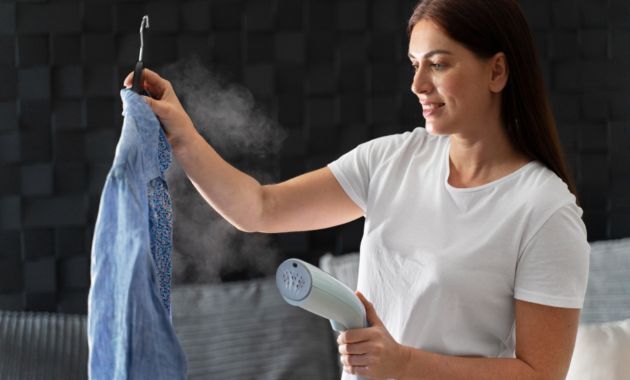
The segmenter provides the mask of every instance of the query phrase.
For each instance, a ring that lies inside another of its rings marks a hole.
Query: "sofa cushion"
[[[630,318],[630,238],[623,239],[591,242],[591,250],[589,276],[584,306],[581,313],[581,323],[597,323],[622,320]]]
[[[72,315],[49,313],[0,311],[0,379],[58,379],[79,380],[88,378],[87,366],[88,352],[86,321],[86,315]]]
[[[319,267],[349,287],[353,290],[357,290],[359,263],[359,252],[349,253],[339,256],[335,256],[330,253],[327,253],[320,258],[319,263]]]
[[[288,304],[282,299],[276,286],[275,277],[247,281],[208,285],[181,285],[173,289],[172,299],[173,323],[179,339],[186,354],[190,379],[333,379],[338,377],[337,350],[328,320]]]
[[[597,324],[584,324],[579,326],[575,347],[569,371],[566,380],[579,380],[596,379],[619,380],[626,379],[630,371],[630,319],[622,321],[608,322]]]

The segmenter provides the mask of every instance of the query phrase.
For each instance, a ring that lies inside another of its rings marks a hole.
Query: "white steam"
[[[264,170],[278,152],[287,134],[257,106],[250,92],[244,87],[226,82],[215,73],[202,65],[198,59],[194,58],[170,65],[160,70],[160,75],[171,82],[178,96],[200,133],[224,159],[264,184],[274,182],[274,175]],[[240,273],[244,276],[274,274],[277,261],[277,250],[273,246],[271,236],[262,234],[243,233],[231,225],[212,209],[198,193],[178,163],[174,159],[171,168],[165,173],[174,207],[173,283],[210,283],[219,282],[230,274]]]

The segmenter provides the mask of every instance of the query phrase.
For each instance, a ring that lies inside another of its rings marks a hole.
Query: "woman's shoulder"
[[[573,209],[580,215],[582,214],[581,209],[577,204],[577,200],[575,196],[569,189],[568,185],[554,172],[539,161],[531,161],[518,184],[518,190],[523,196],[522,198],[527,209],[536,216],[541,219],[546,219],[563,207],[567,207]]]
[[[525,170],[524,184],[528,189],[528,191],[532,191],[533,196],[541,198],[571,198],[572,195],[569,190],[568,186],[556,173],[539,161],[532,161],[527,164],[529,170]]]
[[[446,142],[448,138],[444,136],[437,136],[429,134],[424,127],[417,127],[412,130],[400,133],[387,135],[375,138],[363,144],[371,150],[376,155],[385,158],[393,155],[397,153],[414,155],[421,151],[432,150],[445,146],[444,142]]]

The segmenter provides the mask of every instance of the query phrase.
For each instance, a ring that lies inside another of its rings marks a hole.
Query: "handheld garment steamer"
[[[333,330],[340,332],[348,329],[363,328],[368,327],[365,308],[362,302],[350,288],[326,272],[302,260],[292,258],[284,261],[278,268],[276,274],[276,284],[282,296],[288,304],[297,306],[322,317],[329,319]],[[358,380],[362,380],[362,377],[354,376]]]

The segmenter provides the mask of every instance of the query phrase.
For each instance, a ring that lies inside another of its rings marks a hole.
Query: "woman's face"
[[[472,132],[486,124],[497,110],[492,102],[493,94],[491,80],[493,76],[491,59],[481,59],[461,44],[453,40],[432,21],[420,20],[414,27],[411,34],[408,55],[415,70],[411,89],[421,103],[427,131],[433,134],[441,135],[465,132]]]

